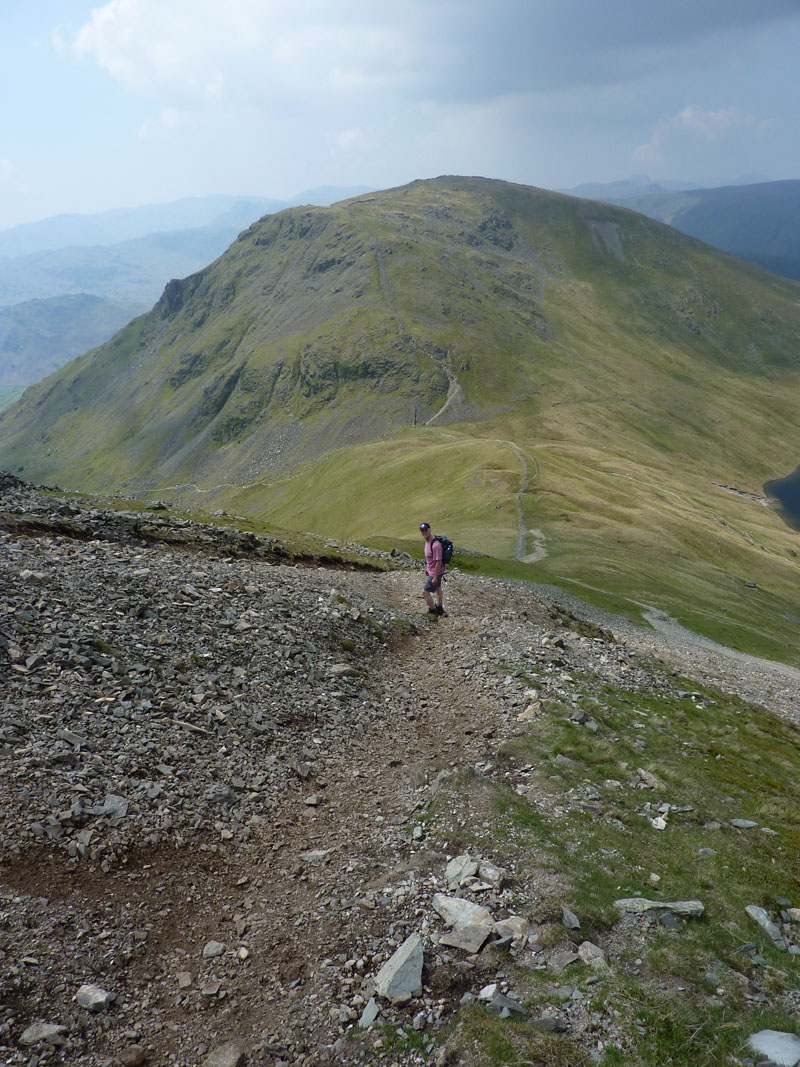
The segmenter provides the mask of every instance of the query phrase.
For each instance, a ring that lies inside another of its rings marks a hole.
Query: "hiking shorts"
[[[437,581],[432,575],[426,574],[424,586],[423,587],[425,592],[435,592],[439,590],[441,583],[442,575]]]

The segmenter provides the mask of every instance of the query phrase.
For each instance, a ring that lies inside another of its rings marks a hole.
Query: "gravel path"
[[[623,617],[601,610],[554,586],[537,583],[532,586],[546,604],[560,603],[581,616],[610,631],[629,648],[665,664],[687,676],[775,712],[795,722],[800,722],[800,670],[787,664],[754,656],[719,644],[687,629],[665,613],[645,605],[643,615],[649,626],[640,626]]]

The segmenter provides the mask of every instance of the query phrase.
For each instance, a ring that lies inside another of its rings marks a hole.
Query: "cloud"
[[[225,0],[111,0],[94,10],[73,41],[77,54],[93,61],[128,88],[177,109],[291,107],[310,102],[325,109],[343,101],[368,108],[372,97],[395,97],[423,101],[487,101],[521,93],[551,93],[575,85],[609,85],[645,76],[675,63],[676,53],[697,50],[708,63],[713,55],[713,42],[779,20],[800,17],[795,0],[695,0],[691,6],[640,0],[518,0],[405,0],[404,5],[376,5],[369,0],[293,0]]]
[[[678,146],[683,146],[688,137],[696,141],[712,142],[744,127],[754,127],[758,125],[753,117],[735,107],[715,109],[705,109],[696,105],[689,105],[671,117],[657,122],[648,141],[638,146],[632,153],[632,158],[635,162],[648,165],[665,163]]]

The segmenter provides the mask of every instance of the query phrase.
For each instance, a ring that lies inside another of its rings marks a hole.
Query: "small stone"
[[[439,943],[447,947],[457,948],[472,954],[479,952],[490,933],[490,927],[483,925],[471,924],[457,927],[442,936]]]
[[[67,1031],[67,1027],[63,1025],[38,1022],[27,1027],[21,1035],[19,1040],[21,1045],[28,1046],[32,1046],[37,1044],[42,1041],[51,1041],[59,1038]]]
[[[372,996],[364,1008],[358,1024],[360,1028],[368,1028],[376,1021],[381,1009],[376,999]]]
[[[221,956],[225,951],[225,945],[219,941],[211,940],[204,947],[202,953],[203,958],[207,959]]]
[[[317,793],[313,793],[304,799],[304,804],[308,806],[314,807],[319,806],[320,802],[320,797]]]
[[[508,880],[508,873],[505,869],[485,861],[480,861],[479,866],[478,874],[481,880],[487,883],[495,889],[501,889]]]
[[[177,973],[177,980],[180,989],[187,989],[191,987],[193,979],[191,972],[186,971],[182,971]]]
[[[419,996],[422,992],[423,947],[419,933],[412,933],[383,966],[377,974],[375,982],[377,994],[389,1000],[393,1000],[400,995]]]
[[[537,1029],[547,1032],[554,1033],[564,1033],[567,1029],[567,1024],[556,1016],[549,1015],[545,1015],[537,1019],[531,1020],[530,1025]]]
[[[415,1031],[419,1032],[424,1029],[426,1021],[426,1014],[423,1012],[419,1012],[414,1017],[412,1021],[412,1026]]]
[[[562,906],[562,922],[565,927],[569,929],[580,929],[580,922],[575,913],[565,906]]]
[[[461,855],[456,857],[448,863],[445,872],[445,877],[448,884],[453,887],[457,887],[478,873],[479,866],[478,862],[468,855]]]
[[[487,1009],[497,1014],[502,1018],[510,1018],[527,1019],[529,1016],[527,1011],[521,1003],[510,997],[497,992],[487,1005]]]
[[[622,914],[641,914],[647,911],[662,909],[680,915],[691,917],[701,917],[704,912],[704,905],[698,901],[678,901],[672,902],[654,901],[638,897],[620,899],[614,902],[614,906]]]
[[[759,826],[757,822],[745,819],[736,818],[730,820],[730,825],[739,829],[753,829]]]
[[[498,987],[496,983],[492,983],[482,988],[478,994],[478,1000],[489,1001],[498,993]]]
[[[571,950],[562,950],[564,951],[554,952],[548,959],[547,964],[549,968],[557,973],[559,973],[579,960],[577,953]]]
[[[316,863],[326,858],[331,850],[325,849],[318,849],[316,850],[311,850],[301,854],[301,858],[304,862],[311,863]]]
[[[638,768],[637,773],[642,782],[650,788],[657,790],[662,790],[666,789],[665,783],[655,774],[642,768]]]
[[[713,848],[707,847],[700,847],[697,854],[701,858],[710,858],[714,856],[717,852]]]
[[[108,815],[114,818],[122,818],[127,814],[129,806],[128,800],[121,796],[113,794],[106,794],[103,805],[97,814]]]
[[[781,933],[779,929],[771,919],[765,909],[755,905],[748,905],[745,909],[747,914],[771,940],[776,948],[786,951],[787,945],[786,940]]]
[[[607,959],[605,953],[600,947],[589,941],[585,941],[577,948],[578,955],[581,961],[595,969],[602,969],[608,966]]]
[[[114,995],[95,984],[84,984],[77,990],[77,1001],[79,1005],[93,1012],[98,1012],[104,1010],[110,1006],[114,999]]]
[[[789,921],[794,922],[800,923],[800,908],[792,907],[787,909],[787,913]]]
[[[483,925],[491,928],[493,921],[490,911],[486,908],[464,899],[438,893],[433,896],[432,906],[447,924],[452,926]]]
[[[141,1067],[146,1063],[147,1057],[147,1051],[141,1046],[137,1045],[133,1045],[119,1053],[118,1057],[119,1063],[124,1067]]]
[[[242,1067],[245,1061],[245,1056],[243,1051],[235,1044],[231,1042],[214,1048],[205,1059],[203,1067]]]
[[[517,940],[527,937],[531,929],[531,925],[524,917],[517,915],[510,915],[506,918],[494,923],[494,931],[501,939],[508,937]]]

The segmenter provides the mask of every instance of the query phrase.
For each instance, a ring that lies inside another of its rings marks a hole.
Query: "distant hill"
[[[671,225],[679,230],[774,272],[800,280],[800,179],[747,185],[657,193],[629,198],[617,198],[615,202]]]
[[[610,182],[592,182],[559,190],[565,194],[611,202],[617,202],[637,196],[684,189],[692,186],[694,183],[671,180],[652,181],[647,175],[634,175],[629,178]]]
[[[110,300],[150,305],[157,299],[169,279],[197,271],[219,256],[245,226],[237,220],[230,224],[219,224],[197,229],[158,233],[113,245],[76,247],[42,252],[7,260],[0,260],[0,308],[32,300],[87,293]]]
[[[28,385],[41,379],[75,357],[100,344],[147,307],[135,304],[122,304],[87,294],[80,294],[26,302],[0,310],[0,387],[8,388]]]
[[[113,210],[94,214],[64,214],[0,231],[0,258],[26,256],[43,251],[77,247],[117,244],[155,233],[201,228],[218,223],[223,216],[235,214],[245,226],[261,215],[287,206],[287,202],[277,199],[223,195],[211,195],[200,198],[186,198],[168,203]]]
[[[780,640],[795,640],[793,618],[800,617],[795,535],[761,500],[762,484],[796,466],[800,452],[799,284],[759,269],[646,217],[614,206],[482,178],[446,177],[367,195],[329,207],[289,209],[254,222],[217,261],[183,280],[169,282],[157,304],[103,345],[57,371],[0,414],[0,466],[51,485],[179,500],[196,510],[222,508],[262,521],[348,539],[414,539],[419,518],[427,518],[459,546],[535,563],[534,575],[585,591],[635,616],[651,604],[712,636],[780,654]]]
[[[292,205],[307,204],[324,205],[370,191],[365,187],[322,186],[304,191],[288,199],[218,194],[90,214],[65,214],[0,230],[0,259],[31,255],[38,252],[68,248],[117,244],[153,234],[209,227],[230,227],[238,224],[240,230],[263,215]]]
[[[90,215],[64,215],[0,232],[0,381],[28,384],[106,339],[136,313],[153,305],[168,280],[196,272],[218,257],[239,234],[261,216],[286,206],[288,201],[252,197],[211,196]],[[327,203],[363,190],[322,186],[292,198],[301,203]],[[89,295],[97,299],[90,309],[84,302]],[[108,329],[103,333],[100,322],[106,322]]]

